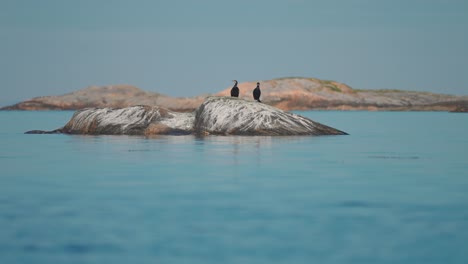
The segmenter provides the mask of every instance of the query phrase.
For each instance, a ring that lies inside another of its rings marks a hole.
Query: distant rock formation
[[[267,104],[286,111],[297,110],[365,110],[376,111],[380,110],[401,111],[453,111],[459,106],[468,104],[468,96],[459,96],[438,94],[423,92],[392,90],[356,90],[343,83],[312,78],[283,78],[261,81],[262,92],[261,101]],[[147,92],[129,85],[116,85],[99,87],[95,86],[60,96],[39,97],[2,108],[2,110],[75,110],[92,107],[99,108],[120,108],[138,105],[145,105],[162,107],[172,111],[183,112],[191,112],[198,108],[205,98],[201,96],[189,98],[176,98],[152,92]],[[256,85],[256,81],[237,84],[241,91],[239,97],[248,100],[252,100],[252,92]],[[214,95],[217,96],[230,96],[230,87]]]
[[[273,107],[261,103],[228,97],[209,97],[194,113],[181,113],[173,112],[161,107],[143,106],[136,106],[118,109],[103,108],[99,109],[94,108],[77,111],[64,127],[50,132],[37,130],[25,132],[29,134],[37,134],[54,133],[103,135],[135,135],[188,134],[207,135],[211,134],[222,135],[269,135],[273,136],[286,135],[345,135],[346,133],[295,114],[288,113]]]
[[[458,106],[453,110],[450,112],[464,113],[468,113],[468,103],[464,105],[460,105]]]
[[[262,102],[279,108],[287,111],[294,110],[362,110],[377,111],[381,110],[398,111],[451,111],[461,104],[468,103],[468,96],[460,96],[437,94],[425,92],[406,91],[396,90],[359,90],[353,89],[347,85],[339,82],[309,78],[293,77],[291,78],[282,78],[265,81],[261,81],[262,89]],[[256,87],[256,82],[246,82],[238,85],[240,92],[239,98],[251,99],[253,89]],[[215,95],[222,96],[227,96],[229,92],[229,87]]]
[[[157,93],[145,91],[133,86],[127,85],[114,85],[110,86],[93,86],[60,96],[52,96],[38,97],[9,106],[2,108],[2,110],[77,110],[87,108],[122,108],[131,106],[142,105],[157,106],[180,112],[190,112],[197,108],[203,101],[204,97],[182,98],[177,98],[164,95]]]

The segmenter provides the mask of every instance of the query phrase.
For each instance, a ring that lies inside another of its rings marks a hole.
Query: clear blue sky
[[[380,88],[418,90],[455,94],[468,94],[468,0],[312,0],[238,0],[234,1],[208,0],[185,1],[117,0],[0,0],[0,60],[1,86],[0,105],[5,105],[36,96],[61,94],[93,85],[132,84],[144,89],[175,96],[189,96],[216,92],[231,85],[231,80],[252,81],[291,76],[315,77],[343,82],[355,88],[376,89]]]

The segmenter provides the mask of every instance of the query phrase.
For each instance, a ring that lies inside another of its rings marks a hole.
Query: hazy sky
[[[468,0],[233,0],[229,1],[215,0],[178,1],[136,0],[0,0],[0,59],[1,85],[0,106],[37,96],[62,94],[92,85],[132,84],[144,89],[175,96],[189,96],[216,92],[231,85],[231,80],[252,81],[291,76],[315,77],[343,82],[355,88],[374,89],[378,88],[420,90],[454,94],[468,94]]]

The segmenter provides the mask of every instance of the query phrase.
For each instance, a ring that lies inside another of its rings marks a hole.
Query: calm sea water
[[[26,130],[58,128],[67,122],[73,112],[0,112],[0,263],[275,263],[468,263],[468,115],[451,113],[353,112],[299,112],[304,116],[348,132],[350,136],[298,137],[237,137],[209,136],[201,139],[190,136],[163,136],[154,138],[113,136],[25,135]]]

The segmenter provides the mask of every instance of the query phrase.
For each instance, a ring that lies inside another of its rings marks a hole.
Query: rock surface
[[[66,125],[62,128],[47,132],[47,131],[34,130],[25,133],[34,134],[57,133],[75,134],[108,135],[148,135],[175,134],[189,134],[206,135],[210,134],[223,135],[270,135],[274,136],[281,135],[345,135],[346,133],[313,121],[298,115],[286,112],[268,105],[252,101],[228,97],[210,97],[193,113],[183,113],[173,112],[161,107],[139,106],[117,109],[103,108],[99,109],[93,108],[77,111]]]
[[[173,112],[163,108],[146,106],[134,106],[129,108],[113,109],[108,108],[98,109],[93,108],[81,110],[75,113],[69,122],[61,129],[62,133],[73,134],[90,134],[95,135],[99,134],[110,135],[142,135],[165,134],[191,134],[193,127],[194,117],[194,113],[181,113]]]
[[[342,135],[346,133],[313,121],[302,116],[286,112],[274,107],[258,102],[229,97],[210,97],[196,110],[195,126],[195,131],[200,134],[244,135]]]
[[[453,111],[460,105],[466,105],[468,101],[468,96],[445,95],[423,92],[392,90],[356,90],[343,83],[312,78],[281,78],[271,80],[261,81],[262,102],[276,107],[286,111],[295,110],[369,110],[373,111],[384,110],[409,111]],[[129,85],[116,85],[112,86],[94,86],[74,92],[60,96],[37,97],[14,105],[1,108],[5,110],[75,110],[92,107],[103,108],[120,108],[139,105],[159,106],[173,111],[184,112],[195,111],[205,98],[201,96],[186,98],[176,98],[152,92],[148,92]],[[252,100],[252,92],[256,85],[256,81],[240,83],[240,98]],[[215,96],[229,96],[231,87],[226,88]]]
[[[466,105],[460,105],[458,106],[453,110],[450,112],[459,113],[468,113],[468,103],[464,104]]]

